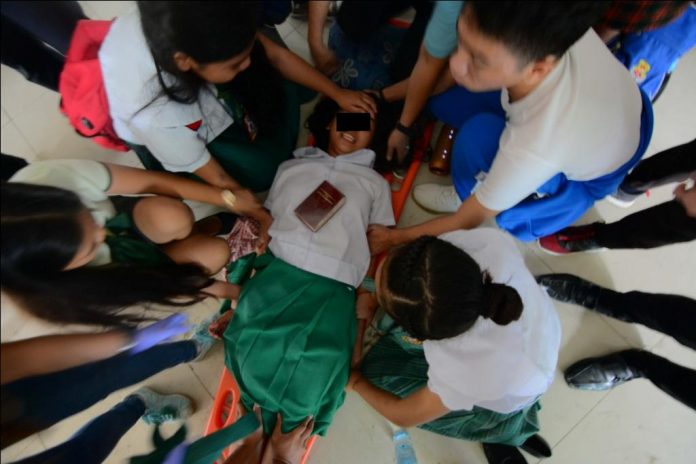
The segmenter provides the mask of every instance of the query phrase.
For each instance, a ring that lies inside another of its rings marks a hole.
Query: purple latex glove
[[[188,443],[183,442],[172,450],[169,454],[167,454],[162,464],[183,464],[185,461],[186,454],[188,447]]]
[[[188,331],[191,327],[188,323],[188,316],[185,314],[177,313],[143,328],[138,329],[133,332],[132,343],[129,352],[133,354],[144,351],[156,345],[161,342]]]

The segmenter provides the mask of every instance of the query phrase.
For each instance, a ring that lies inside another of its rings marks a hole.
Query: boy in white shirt
[[[432,99],[431,108],[438,117],[459,130],[453,149],[452,174],[454,187],[440,187],[429,184],[418,186],[414,191],[414,199],[424,208],[438,212],[455,213],[408,229],[392,230],[377,228],[370,233],[374,252],[425,234],[436,235],[453,230],[474,228],[489,218],[496,218],[498,225],[522,240],[532,240],[571,224],[599,199],[613,192],[631,167],[639,160],[648,144],[652,129],[652,116],[649,101],[641,95],[630,75],[612,55],[590,27],[603,12],[602,5],[592,2],[486,2],[470,1],[465,3],[458,21],[458,49],[450,58],[450,72],[459,86]]]

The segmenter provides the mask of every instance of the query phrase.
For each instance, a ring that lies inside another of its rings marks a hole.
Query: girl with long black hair
[[[375,113],[375,102],[365,93],[341,89],[295,54],[279,46],[256,31],[261,2],[192,2],[138,1],[138,8],[116,19],[100,49],[99,55],[114,128],[119,136],[131,144],[147,168],[192,173],[213,185],[231,189],[241,186],[257,191],[267,190],[271,184],[278,165],[290,157],[295,146],[299,127],[299,106],[303,101],[300,85],[329,96],[347,110]]]
[[[53,160],[33,163],[17,172],[7,183],[2,182],[2,290],[17,300],[23,308],[37,316],[50,321],[124,327],[139,321],[140,317],[119,310],[132,305],[150,303],[183,306],[210,296],[235,298],[240,288],[210,278],[225,265],[229,256],[229,248],[223,239],[215,237],[223,225],[218,217],[230,222],[233,217],[222,215],[195,223],[192,212],[181,199],[195,200],[219,206],[241,215],[250,215],[268,224],[270,218],[248,191],[233,192],[173,175],[86,160]],[[136,195],[154,194],[146,197],[109,197],[116,195]]]

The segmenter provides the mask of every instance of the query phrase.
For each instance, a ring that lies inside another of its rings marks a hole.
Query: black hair
[[[467,331],[479,317],[489,318],[499,325],[505,325],[520,318],[523,308],[521,298],[515,289],[503,284],[493,283],[489,274],[482,271],[477,263],[464,251],[448,242],[431,236],[423,236],[416,240],[392,250],[386,259],[387,279],[382,284],[380,300],[386,312],[413,337],[422,340],[436,340],[454,337]]]
[[[65,189],[30,184],[2,182],[1,191],[2,256],[1,261],[2,290],[19,301],[26,310],[40,318],[56,322],[122,327],[129,327],[149,318],[120,310],[138,304],[156,303],[173,306],[189,305],[208,296],[203,289],[214,282],[201,267],[193,264],[181,265],[173,263],[151,266],[132,264],[113,264],[64,270],[74,257],[82,242],[83,232],[79,216],[87,211],[77,195]]]
[[[258,129],[258,133],[262,135],[272,135],[274,130],[280,126],[286,116],[284,108],[286,96],[282,77],[269,61],[262,44],[257,41],[254,45],[251,52],[251,65],[244,71],[236,76],[234,80],[228,83],[218,86],[222,92],[231,92],[236,100],[242,104],[252,118]]]
[[[612,3],[608,1],[514,1],[510,0],[492,1],[471,0],[466,2],[461,14],[469,14],[479,31],[485,35],[500,41],[517,56],[521,64],[525,65],[530,62],[542,59],[549,55],[560,57],[595,24],[600,20]]]
[[[253,118],[261,133],[267,133],[276,127],[281,117],[277,108],[283,108],[284,95],[281,76],[269,63],[262,45],[256,41],[257,28],[261,13],[260,2],[248,1],[207,1],[203,2],[185,1],[138,1],[142,29],[154,60],[162,93],[171,100],[186,104],[197,103],[200,91],[207,91],[207,83],[192,71],[180,71],[174,59],[175,52],[182,52],[203,65],[230,59],[242,53],[251,47],[251,64],[230,83],[221,85],[230,89]],[[173,80],[164,78],[163,71],[172,76]]]
[[[339,105],[333,100],[329,98],[322,98],[315,106],[313,111],[309,116],[305,122],[305,126],[314,137],[315,146],[325,151],[328,150],[330,135],[330,129],[328,129],[336,115],[340,109]],[[376,153],[377,157],[375,165],[375,169],[379,171],[386,170],[387,167],[382,168],[386,154],[388,138],[395,124],[393,115],[391,110],[392,106],[386,102],[376,99],[378,106],[378,111],[375,123],[375,130],[370,148]]]

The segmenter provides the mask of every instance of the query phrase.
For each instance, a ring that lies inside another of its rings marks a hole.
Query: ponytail
[[[493,320],[498,325],[506,325],[513,321],[518,320],[522,314],[523,306],[519,293],[513,288],[503,284],[493,283],[490,275],[486,271],[484,274],[483,292],[482,317]]]
[[[468,331],[481,316],[501,325],[506,325],[520,317],[523,309],[522,301],[516,290],[503,284],[492,283],[491,277],[487,272],[483,272],[477,262],[461,249],[436,237],[424,236],[410,243],[394,249],[388,255],[382,272],[386,273],[385,283],[381,285],[382,299],[385,311],[413,337],[423,340],[436,340],[454,337]]]

